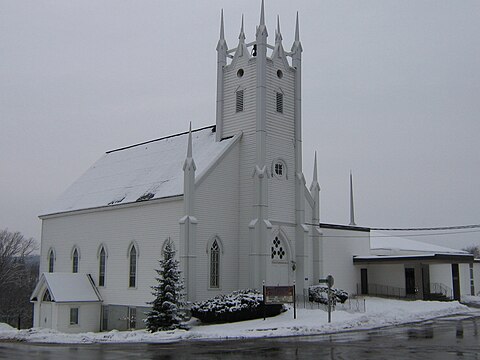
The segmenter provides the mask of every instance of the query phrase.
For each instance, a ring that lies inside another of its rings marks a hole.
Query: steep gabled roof
[[[186,156],[188,132],[179,134],[107,152],[60,196],[50,207],[43,212],[43,216],[79,210],[117,205],[183,195],[183,173],[182,166]],[[216,143],[215,138],[214,126],[193,131],[193,155],[197,168],[197,178],[201,177],[203,172],[207,170],[210,164],[228,148],[236,139],[229,138]]]
[[[38,283],[31,296],[31,301],[38,301],[41,296],[40,291],[46,287],[50,294],[52,302],[100,302],[102,300],[90,277],[86,274],[76,273],[66,273],[56,272],[54,273],[43,273],[40,278]]]

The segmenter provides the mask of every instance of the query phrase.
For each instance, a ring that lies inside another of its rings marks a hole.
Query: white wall
[[[40,272],[45,272],[48,268],[47,263],[48,249],[53,245],[56,255],[54,272],[72,272],[72,261],[71,254],[73,247],[77,246],[80,251],[79,272],[90,274],[98,285],[99,260],[98,253],[100,244],[105,244],[107,249],[106,276],[105,286],[98,288],[105,304],[144,306],[152,299],[151,286],[155,284],[154,278],[156,274],[154,269],[158,268],[162,245],[167,237],[171,237],[178,251],[179,228],[178,221],[182,215],[183,209],[182,201],[177,199],[168,201],[155,201],[134,206],[116,207],[105,210],[74,214],[65,216],[48,218],[43,221],[43,232],[41,246]],[[138,252],[137,285],[134,289],[128,287],[129,271],[129,259],[127,255],[128,249],[133,240],[139,245]]]
[[[213,297],[219,294],[237,290],[239,285],[239,162],[239,144],[237,143],[226,155],[224,159],[219,163],[202,183],[196,188],[195,201],[195,215],[198,221],[197,232],[197,300],[202,300]],[[209,288],[209,257],[207,251],[207,245],[214,236],[218,236],[223,247],[220,259],[220,289],[213,289]]]
[[[430,284],[437,283],[443,284],[453,291],[453,287],[452,272],[451,264],[431,264],[429,268],[430,274]],[[433,290],[432,284],[431,289]]]
[[[372,265],[364,266],[358,265],[358,268],[367,268],[368,279],[368,283],[371,284],[386,285],[395,287],[405,289],[405,264],[380,264],[378,265]]]
[[[57,303],[56,309],[57,313],[56,323],[53,328],[61,332],[68,333],[91,332],[96,332],[100,331],[100,325],[101,303],[97,302],[98,303]],[[78,325],[70,325],[70,308],[78,308],[78,315],[79,321]]]
[[[357,286],[360,282],[360,271],[353,263],[353,256],[358,255],[368,256],[370,251],[369,238],[369,233],[360,231],[344,230],[331,229],[321,228],[323,235],[320,240],[323,241],[323,259],[325,275],[330,274],[335,278],[335,287],[341,289],[345,290],[350,293],[357,293]]]

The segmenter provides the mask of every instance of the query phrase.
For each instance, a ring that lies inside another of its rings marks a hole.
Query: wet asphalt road
[[[20,343],[0,343],[0,359],[78,360],[171,359],[254,359],[258,358],[271,359],[403,359],[480,359],[480,317],[467,315],[443,318],[418,324],[385,328],[375,330],[351,332],[331,335],[251,340],[182,342],[171,344],[104,344],[82,345],[55,345]]]

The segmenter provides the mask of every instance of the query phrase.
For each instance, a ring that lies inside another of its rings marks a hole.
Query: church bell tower
[[[301,101],[301,69],[302,47],[299,37],[298,13],[296,20],[295,38],[291,51],[284,50],[279,17],[275,32],[275,44],[269,44],[267,40],[269,35],[265,21],[264,1],[262,0],[259,23],[256,28],[254,41],[246,42],[243,15],[237,46],[229,50],[225,39],[223,10],[221,15],[220,36],[217,45],[217,90],[216,113],[216,140],[220,141],[241,132],[243,133],[240,147],[240,173],[243,181],[240,187],[240,201],[239,230],[240,256],[249,256],[248,268],[239,270],[250,274],[243,285],[259,289],[264,281],[268,284],[277,281],[272,265],[272,238],[280,236],[286,253],[275,265],[287,263],[284,277],[279,282],[297,283],[302,289],[305,276],[305,246],[306,232],[304,208],[305,196],[305,181],[302,170]]]

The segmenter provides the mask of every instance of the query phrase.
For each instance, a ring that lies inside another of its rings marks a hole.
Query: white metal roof
[[[405,238],[389,236],[379,232],[371,232],[370,245],[371,250],[383,250],[402,251],[409,252],[407,251],[427,253],[437,253],[448,254],[452,253],[457,254],[469,254],[466,252],[461,250],[449,248]]]
[[[146,200],[175,196],[183,194],[183,163],[186,157],[188,133],[180,134],[108,152],[104,155],[76,181],[48,208],[42,213],[46,215],[92,208],[137,202],[142,197]],[[220,142],[215,142],[215,134],[212,130],[213,126],[197,130],[192,133],[193,155],[197,168],[197,179],[208,169],[210,165],[235,139],[226,139]]]
[[[98,292],[93,283],[87,274],[54,272],[55,273],[43,273],[32,295],[31,299],[37,298],[44,295],[39,293],[41,289],[43,289],[45,284],[49,291],[53,302],[97,302],[102,301]]]

